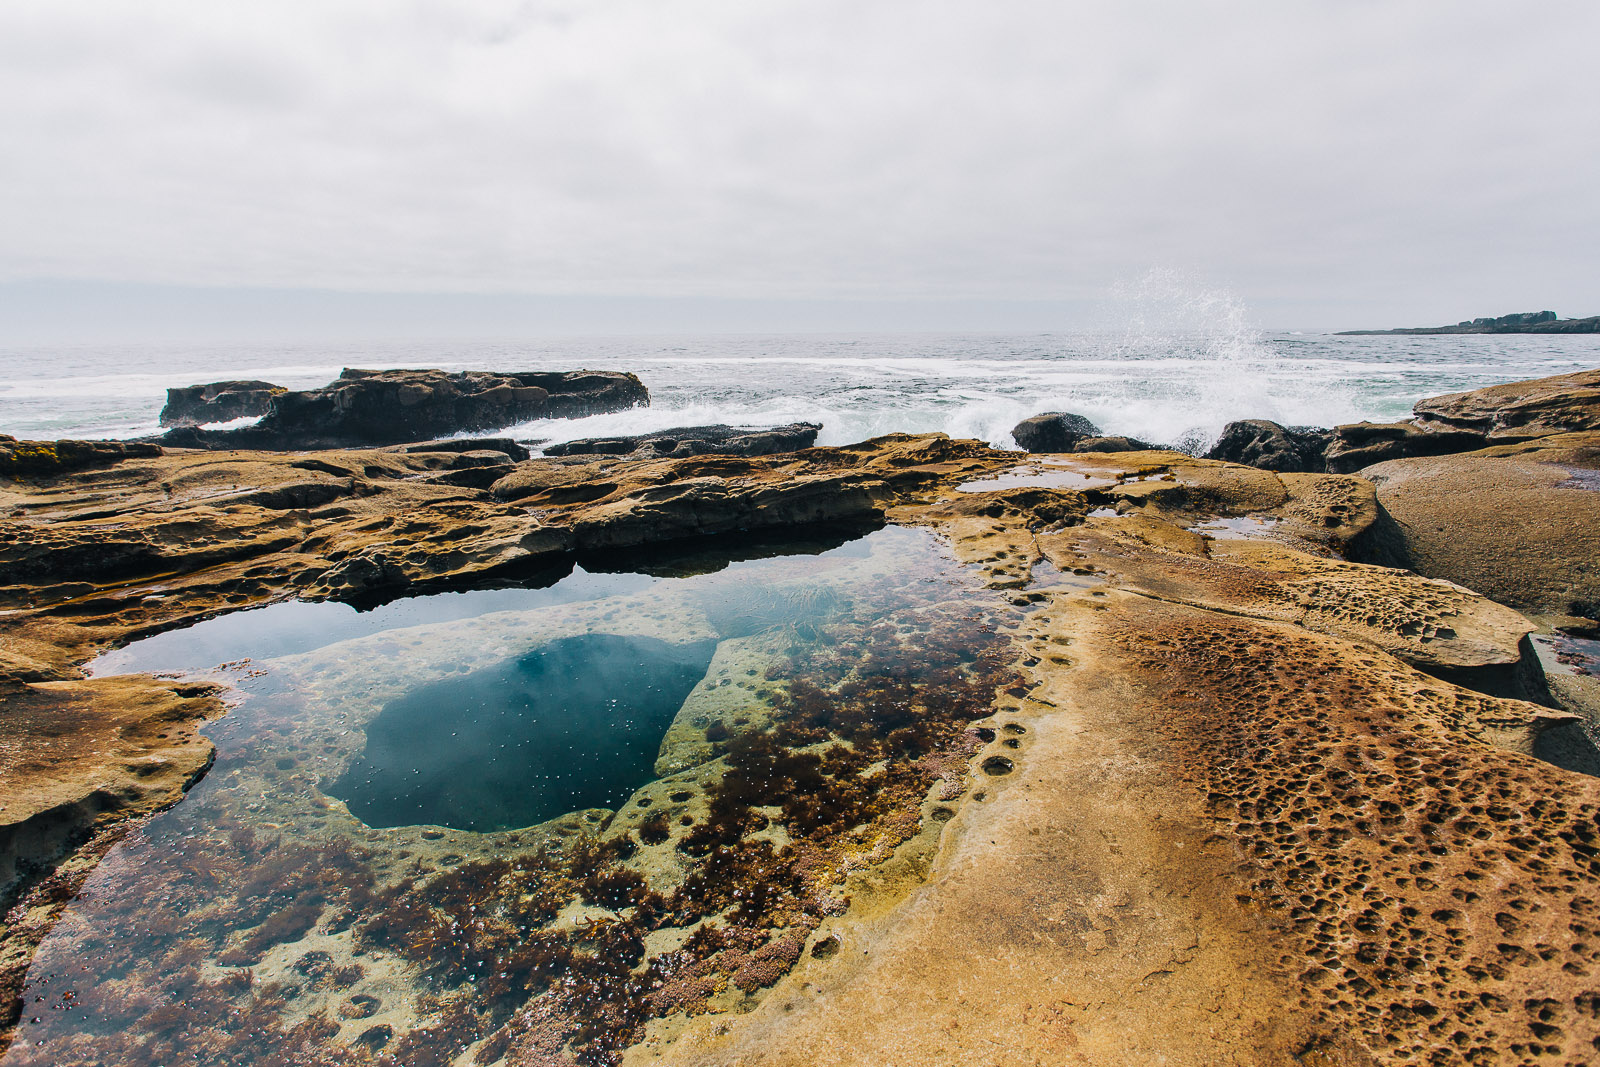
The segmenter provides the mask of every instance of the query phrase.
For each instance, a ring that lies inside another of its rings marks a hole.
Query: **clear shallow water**
[[[505,830],[534,825],[580,808],[615,808],[651,778],[661,740],[684,700],[705,674],[716,646],[712,640],[675,645],[653,637],[583,634],[556,640],[504,664],[421,685],[388,704],[367,724],[365,749],[326,791],[347,803],[352,814],[371,827],[437,824],[472,831]]]
[[[307,652],[342,641],[408,627],[465,619],[497,611],[525,611],[648,589],[660,579],[646,574],[596,574],[577,568],[550,587],[469,590],[402,599],[365,611],[337,602],[286,602],[265,608],[229,613],[190,627],[155,635],[99,656],[89,667],[95,675],[143,672],[195,672],[238,659],[240,648],[253,658],[266,659]]]
[[[887,432],[944,432],[1010,446],[1009,430],[1020,419],[1045,410],[1071,410],[1093,419],[1104,432],[1165,443],[1206,442],[1229,420],[1254,417],[1314,425],[1401,418],[1423,396],[1600,366],[1600,336],[1341,337],[1324,334],[1256,334],[1229,326],[1169,333],[1001,335],[826,335],[582,338],[517,343],[436,343],[308,346],[0,348],[0,432],[22,437],[123,437],[154,433],[166,387],[224,379],[259,378],[297,389],[325,384],[344,366],[527,370],[594,368],[634,371],[652,391],[652,408],[572,420],[544,420],[513,428],[522,438],[564,440],[706,423],[763,424],[822,422],[821,444],[844,444]]]
[[[136,828],[92,873],[29,969],[19,1038],[0,1062],[13,1065],[435,1065],[555,1062],[565,1046],[583,1063],[607,1063],[651,1021],[682,1011],[745,1011],[840,910],[839,872],[881,860],[965,790],[967,764],[997,733],[968,725],[988,715],[994,692],[1017,682],[998,625],[1017,615],[925,531],[889,528],[850,541],[769,548],[767,557],[719,565],[701,557],[651,568],[659,576],[574,574],[546,589],[420,598],[363,615],[324,615],[294,634],[305,605],[281,605],[203,623],[128,646],[95,668],[175,670],[212,666],[238,683],[244,703],[206,729],[218,745],[218,763],[181,804]],[[375,737],[383,748],[468,760],[429,782],[432,823],[369,825],[340,802],[340,776],[369,772]],[[539,736],[540,753],[582,773],[548,775],[549,759],[530,760],[532,774],[485,791],[493,763],[512,764],[528,710],[577,728]],[[593,744],[618,715],[630,717],[655,766],[627,762]],[[508,790],[539,790],[548,809],[604,803],[530,827],[504,805]],[[497,717],[495,736],[460,738],[462,727]],[[480,697],[495,705],[487,717],[460,707]],[[662,709],[692,683],[669,722]],[[542,653],[562,662],[522,669]],[[458,828],[481,817],[484,832]]]

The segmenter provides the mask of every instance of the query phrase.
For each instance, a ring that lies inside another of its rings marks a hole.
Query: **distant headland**
[[[1505,315],[1494,318],[1478,318],[1453,325],[1375,330],[1361,330],[1341,331],[1338,335],[1413,335],[1446,334],[1573,333],[1577,334],[1600,333],[1600,316],[1571,319],[1560,319],[1555,312],[1546,310]]]

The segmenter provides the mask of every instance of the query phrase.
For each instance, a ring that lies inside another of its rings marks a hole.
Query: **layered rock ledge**
[[[1467,453],[1495,445],[1529,441],[1560,434],[1600,431],[1600,370],[1590,370],[1423,399],[1414,405],[1412,419],[1393,423],[1351,423],[1328,429],[1312,427],[1285,427],[1267,420],[1242,420],[1228,424],[1206,458],[1245,463],[1277,471],[1353,473],[1387,460]]]

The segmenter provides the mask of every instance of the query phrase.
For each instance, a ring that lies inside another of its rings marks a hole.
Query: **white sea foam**
[[[1086,415],[1106,433],[1203,447],[1233,418],[1265,418],[1295,426],[1401,418],[1421,396],[1600,365],[1600,338],[1515,336],[1359,337],[1264,335],[1252,329],[1242,308],[1222,295],[1189,292],[1172,279],[1157,278],[1130,290],[1121,332],[1047,335],[827,335],[581,338],[529,342],[168,350],[150,348],[0,350],[0,432],[23,437],[127,437],[155,433],[166,387],[227,379],[262,379],[297,389],[326,383],[344,366],[514,370],[616,369],[636,372],[651,390],[651,407],[572,420],[540,420],[509,428],[518,437],[559,441],[704,424],[771,425],[803,421],[822,423],[821,443],[837,445],[889,432],[941,432],[1009,447],[1014,423],[1045,410]]]
[[[226,431],[253,427],[259,423],[261,416],[246,416],[235,419],[201,424],[199,428],[208,431]]]

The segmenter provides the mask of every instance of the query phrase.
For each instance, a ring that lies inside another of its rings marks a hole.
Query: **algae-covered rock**
[[[20,440],[0,433],[0,476],[19,477],[51,476],[112,465],[126,459],[158,456],[162,454],[161,447],[145,442],[59,440],[53,441]]]

